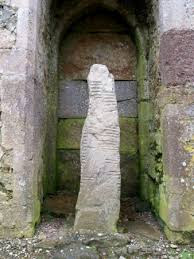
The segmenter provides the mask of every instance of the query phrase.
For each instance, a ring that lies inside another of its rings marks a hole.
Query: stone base
[[[189,244],[194,242],[194,232],[178,232],[170,230],[167,226],[164,227],[164,231],[165,233],[167,238],[172,242],[179,244]]]
[[[34,236],[35,231],[35,227],[30,225],[28,226],[22,230],[20,229],[22,228],[14,228],[0,227],[0,238],[4,238],[2,239],[9,238],[30,238]]]
[[[104,218],[102,214],[98,209],[90,209],[92,210],[87,209],[86,211],[82,210],[80,214],[79,210],[76,214],[76,219],[74,225],[74,230],[76,231],[80,231],[83,233],[89,231],[99,232],[108,233],[112,233],[117,232],[117,228],[115,223],[115,219],[114,214],[112,219],[112,221],[110,216],[107,221],[103,220],[103,225],[102,222],[102,218]],[[95,221],[95,225],[94,223]],[[83,225],[83,229],[82,227]]]

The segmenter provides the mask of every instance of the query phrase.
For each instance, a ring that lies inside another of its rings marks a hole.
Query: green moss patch
[[[139,179],[138,172],[139,172],[138,167],[138,157],[132,157],[128,155],[122,154],[121,153],[120,160],[121,178],[121,197],[124,198],[128,197],[132,195],[136,195],[138,191],[138,183]]]
[[[71,193],[78,194],[79,190],[80,180],[80,173],[81,169],[80,162],[80,152],[75,150],[76,151],[70,150],[61,150],[57,152],[57,189],[59,190],[63,190],[69,193]]]
[[[131,156],[133,156],[137,154],[138,150],[138,146],[137,131],[137,119],[133,118],[120,118],[120,152],[123,154],[127,154]]]
[[[58,129],[57,144],[57,148],[60,149],[80,149],[80,143],[83,125],[85,120],[83,119],[60,119],[58,125]]]

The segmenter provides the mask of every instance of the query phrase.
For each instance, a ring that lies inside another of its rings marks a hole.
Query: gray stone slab
[[[136,81],[128,81],[124,80],[126,81],[115,81],[115,86],[117,101],[121,101],[128,100],[128,101],[132,100],[137,99],[137,85]]]
[[[88,105],[88,89],[86,81],[61,81],[59,85],[59,89],[58,110],[58,117],[61,118],[67,118],[86,117],[87,113]]]
[[[132,117],[137,117],[137,85],[136,81],[115,81],[115,87],[117,100],[118,106],[119,116]]]
[[[137,101],[134,99],[129,101],[128,100],[122,101],[117,102],[119,114],[119,116],[128,117],[137,117]]]
[[[88,89],[87,82],[82,80],[78,81],[68,81],[64,80],[60,82],[59,87],[58,113],[58,118],[75,118],[86,117],[87,113],[88,105]],[[115,87],[117,99],[118,104],[119,116],[133,117],[137,117],[137,85],[136,81],[115,81]]]

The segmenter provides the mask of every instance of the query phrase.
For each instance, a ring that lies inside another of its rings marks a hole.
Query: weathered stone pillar
[[[194,181],[193,183],[194,175],[194,107],[193,103],[194,97],[194,31],[194,12],[193,1],[181,0],[160,0],[159,5],[160,50],[159,61],[162,86],[160,90],[160,104],[162,104],[161,115],[162,148],[163,154],[163,177],[159,192],[160,197],[159,210],[159,214],[165,225],[164,230],[169,240],[185,243],[192,240],[192,233],[194,230]]]
[[[36,41],[38,18],[37,12],[39,5],[39,1],[3,1],[1,8],[0,29],[1,40],[0,47],[0,101],[1,105],[0,109],[1,113],[0,140],[0,169],[0,184],[2,187],[0,193],[0,237],[24,237],[32,236],[34,232],[34,227],[39,219],[40,211],[40,201],[38,195],[38,172],[40,167],[38,146],[40,142],[40,138],[38,134],[38,126],[37,121],[39,120],[35,114],[35,109],[38,105],[34,102],[38,87],[35,83],[36,53]]]
[[[35,230],[35,225],[39,222],[42,196],[42,177],[45,171],[49,171],[49,183],[53,183],[53,173],[55,166],[55,130],[54,118],[53,114],[57,114],[54,107],[55,91],[52,87],[48,87],[48,83],[53,82],[54,67],[48,66],[52,63],[49,53],[45,36],[44,31],[48,31],[46,25],[49,19],[49,7],[50,0],[27,0],[23,1],[13,0],[4,0],[0,2],[0,114],[0,223],[0,237],[6,238],[15,237],[29,237],[33,235]],[[52,67],[52,73],[46,72]],[[52,46],[52,53],[55,48],[55,46]],[[51,101],[53,105],[49,105]]]
[[[120,138],[120,131],[118,117],[118,112],[114,84],[114,78],[109,72],[106,66],[96,64],[91,67],[88,78],[89,94],[89,105],[88,114],[83,129],[81,143],[81,181],[80,190],[76,207],[76,216],[74,228],[77,230],[85,229],[97,231],[112,232],[116,230],[116,224],[119,217],[120,205],[120,158],[119,154]]]

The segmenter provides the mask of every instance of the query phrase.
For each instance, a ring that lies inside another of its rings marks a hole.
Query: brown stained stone
[[[89,71],[89,67],[93,64],[105,64],[109,69],[112,74],[114,74],[116,80],[122,79],[123,80],[135,80],[135,71],[136,63],[135,48],[130,38],[127,34],[106,33],[90,34],[82,34],[72,33],[66,38],[62,49],[60,67],[60,77],[62,78],[74,80],[77,79],[86,79]]]
[[[165,32],[162,36],[160,46],[160,70],[163,84],[168,85],[179,85],[194,81],[194,30],[172,30]]]
[[[75,212],[75,206],[77,198],[76,195],[68,195],[61,192],[55,195],[51,195],[46,197],[46,198],[43,205],[43,211],[46,212],[53,214],[57,216],[67,216],[70,214],[74,214]]]
[[[60,69],[60,75],[61,79],[69,79],[73,80],[78,79],[82,79],[86,80],[90,66],[94,64],[102,64],[106,65],[114,76],[115,80],[134,80],[136,72],[136,49],[129,35],[129,29],[119,16],[114,13],[101,10],[99,12],[96,8],[96,12],[82,18],[75,24],[71,27],[71,31],[64,38],[61,45],[59,65]]]

